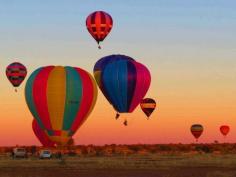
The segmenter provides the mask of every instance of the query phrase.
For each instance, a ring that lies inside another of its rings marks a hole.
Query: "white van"
[[[42,159],[50,159],[52,156],[52,154],[50,150],[41,150],[39,154],[39,158]]]
[[[12,153],[13,157],[13,158],[22,157],[22,158],[26,158],[27,156],[27,152],[25,148],[14,148],[13,151],[13,155]]]

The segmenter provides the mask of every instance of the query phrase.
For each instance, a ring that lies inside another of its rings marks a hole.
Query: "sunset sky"
[[[49,0],[36,1],[26,0],[2,0],[0,7],[0,70],[0,146],[11,145],[40,145],[33,132],[31,126],[32,118],[25,101],[24,94],[26,79],[16,93],[4,74],[6,66],[12,62],[18,61],[24,64],[28,69],[28,75],[40,66],[53,65],[66,65],[80,67],[92,73],[94,64],[102,57],[113,54],[124,54],[132,57],[147,66],[151,72],[152,78],[151,86],[147,96],[157,100],[157,108],[148,121],[138,106],[132,114],[123,114],[119,120],[115,120],[115,112],[99,90],[98,99],[93,112],[84,124],[77,132],[75,136],[76,144],[100,144],[167,143],[190,143],[195,142],[189,130],[192,123],[199,123],[203,125],[205,130],[199,142],[212,142],[216,140],[222,142],[223,138],[219,131],[219,126],[223,124],[229,124],[232,130],[225,141],[230,142],[236,142],[236,32],[236,1],[230,0],[127,0],[112,1],[104,0]],[[86,29],[85,22],[87,15],[96,10],[105,10],[113,17],[114,23],[112,31],[102,44],[102,50],[98,50],[96,43]],[[129,124],[126,128],[122,121],[127,118]]]

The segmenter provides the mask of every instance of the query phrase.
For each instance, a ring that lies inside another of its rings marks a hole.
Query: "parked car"
[[[41,150],[39,154],[39,158],[42,159],[48,159],[52,158],[52,152],[49,150]]]
[[[12,154],[13,158],[21,157],[22,158],[27,158],[27,152],[25,148],[14,148]]]

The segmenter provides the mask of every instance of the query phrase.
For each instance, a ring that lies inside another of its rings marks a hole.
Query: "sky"
[[[190,143],[195,142],[189,130],[192,124],[199,123],[204,126],[204,132],[199,142],[210,143],[216,140],[223,142],[223,138],[219,131],[219,126],[223,124],[229,124],[232,130],[226,139],[227,142],[236,142],[236,59],[236,2],[232,0],[148,0],[121,0],[117,1],[97,0],[69,0],[43,0],[39,1],[25,0],[0,0],[0,72],[0,146],[17,145],[39,145],[38,141],[34,135],[31,126],[33,118],[27,107],[24,96],[24,89],[27,78],[16,93],[4,74],[6,66],[12,62],[19,61],[28,67],[28,75],[40,66],[54,65],[73,66],[84,68],[92,74],[93,66],[101,57],[113,54],[125,54],[148,66],[152,76],[152,83],[146,96],[157,100],[157,108],[148,121],[138,106],[132,114],[123,114],[119,120],[114,120],[115,112],[99,90],[97,103],[92,113],[74,137],[76,144],[94,144],[98,145],[109,144],[164,143]],[[98,50],[96,43],[87,30],[85,24],[86,17],[92,12],[98,10],[104,10],[112,16],[114,23],[112,31],[102,44],[102,50]],[[125,118],[130,122],[126,128],[122,123]]]

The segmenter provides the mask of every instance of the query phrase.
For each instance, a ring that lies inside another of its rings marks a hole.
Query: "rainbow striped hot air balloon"
[[[38,69],[33,72],[26,83],[25,94],[27,104],[33,116],[36,120],[40,127],[46,132],[50,139],[58,145],[66,145],[73,135],[86,119],[92,110],[95,104],[97,96],[97,89],[96,84],[94,80],[90,74],[86,71],[82,69],[73,67],[51,66],[46,66]]]

